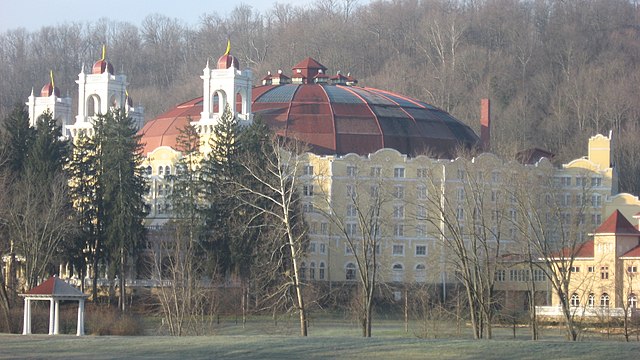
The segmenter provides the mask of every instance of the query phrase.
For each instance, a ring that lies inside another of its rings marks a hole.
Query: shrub
[[[87,312],[85,322],[86,332],[93,335],[120,335],[125,336],[138,335],[142,335],[144,330],[142,322],[137,316],[126,313],[122,314],[119,310],[107,305],[101,306],[93,305],[87,307]]]

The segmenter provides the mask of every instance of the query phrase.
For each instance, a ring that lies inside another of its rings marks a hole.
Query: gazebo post
[[[23,331],[23,335],[26,335],[31,334],[31,301],[29,298],[25,297],[24,302],[24,314]]]
[[[78,313],[77,330],[77,336],[83,336],[84,334],[84,302],[86,301],[82,297],[79,301]]]
[[[49,324],[49,335],[53,335],[54,333],[55,312],[55,305],[53,297],[51,297],[50,300],[50,305]]]
[[[59,314],[60,300],[56,300],[58,299],[54,300],[55,307],[54,308],[54,335],[58,335],[59,333]]]

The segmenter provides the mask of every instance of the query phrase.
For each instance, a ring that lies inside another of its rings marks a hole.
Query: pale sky
[[[103,17],[119,21],[126,21],[138,26],[147,15],[156,13],[181,20],[191,27],[197,24],[202,14],[215,12],[224,17],[240,4],[247,4],[261,12],[271,9],[275,3],[288,3],[294,5],[307,5],[313,0],[168,0],[109,0],[105,1],[87,0],[0,0],[0,32],[21,27],[25,28],[29,31],[37,30],[43,26],[52,26],[65,23],[76,22],[94,22]]]

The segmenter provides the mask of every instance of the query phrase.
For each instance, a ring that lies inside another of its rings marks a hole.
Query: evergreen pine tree
[[[143,197],[146,193],[147,189],[141,165],[142,161],[141,147],[134,123],[131,118],[127,116],[123,110],[107,113],[100,129],[102,138],[100,143],[101,171],[99,178],[104,198],[104,216],[105,252],[110,265],[111,279],[117,270],[119,278],[120,297],[119,295],[120,308],[124,311],[126,265],[130,258],[135,261],[137,253],[142,243],[144,235],[144,227],[143,222],[147,212]]]

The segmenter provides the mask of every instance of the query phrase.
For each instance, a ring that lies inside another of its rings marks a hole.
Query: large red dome
[[[312,153],[328,155],[354,153],[362,155],[372,153],[382,148],[394,148],[405,155],[429,154],[440,157],[448,157],[460,146],[471,147],[478,143],[478,138],[472,129],[447,113],[423,102],[383,90],[356,86],[324,84],[282,84],[257,86],[253,90],[252,109],[255,116],[261,116],[274,132],[284,136],[301,140],[309,144]],[[188,123],[199,119],[202,108],[202,98],[197,98],[179,105],[147,123],[140,132],[146,153],[162,145],[175,147],[178,131]]]

